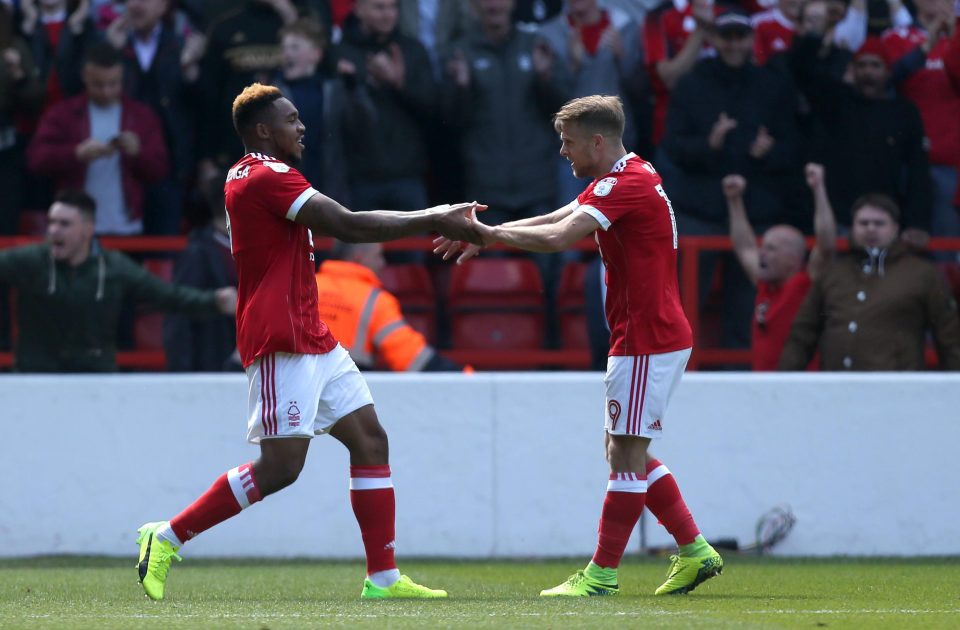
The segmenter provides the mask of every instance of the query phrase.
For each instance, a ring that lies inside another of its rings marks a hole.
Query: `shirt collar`
[[[610,172],[620,172],[624,170],[626,166],[627,161],[638,156],[633,152],[629,152],[619,159],[612,167]]]

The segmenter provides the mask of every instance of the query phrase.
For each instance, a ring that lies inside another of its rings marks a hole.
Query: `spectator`
[[[851,51],[856,51],[861,48],[869,34],[878,34],[890,26],[898,27],[909,26],[912,22],[911,16],[900,0],[887,0],[886,11],[880,11],[875,14],[868,14],[868,6],[875,10],[883,5],[872,4],[869,0],[827,0],[830,32],[833,44]]]
[[[340,123],[344,114],[345,96],[342,82],[325,76],[320,69],[327,51],[327,40],[321,24],[316,18],[301,18],[280,30],[283,67],[275,74],[273,82],[289,100],[297,103],[301,121],[305,124],[303,160],[298,168],[307,180],[311,182],[324,194],[338,199],[349,200]]]
[[[232,127],[231,116],[233,98],[246,86],[255,82],[269,83],[269,78],[281,65],[281,53],[278,33],[280,28],[296,21],[300,4],[294,0],[245,0],[235,3],[236,7],[220,16],[209,28],[207,45],[201,64],[201,79],[203,88],[198,147],[201,180],[229,167],[243,154],[243,148]]]
[[[803,63],[809,64],[814,63],[821,68],[817,71],[832,77],[839,82],[843,80],[851,62],[853,54],[849,49],[834,44],[829,15],[829,2],[825,0],[809,0],[800,5],[800,9],[797,25],[797,32],[800,37],[816,37],[821,42],[816,55],[816,61],[808,58],[803,59]],[[787,66],[784,70],[789,76],[789,61],[796,47],[792,45],[786,56],[777,55],[772,58]],[[796,33],[791,41],[796,42]]]
[[[463,368],[442,357],[425,339],[404,320],[399,303],[393,295],[383,289],[377,274],[386,266],[382,245],[378,243],[350,244],[337,242],[330,258],[322,263],[316,277],[320,315],[338,341],[349,351],[354,361],[362,369],[373,369],[379,364],[393,371],[459,371]]]
[[[752,17],[754,32],[754,55],[757,65],[764,65],[771,56],[777,53],[785,51],[790,47],[803,4],[803,0],[779,0],[775,8],[757,14]]]
[[[601,8],[598,0],[567,0],[565,12],[551,19],[540,27],[539,34],[550,46],[557,63],[564,65],[573,81],[572,97],[600,94],[621,96],[624,106],[627,123],[623,142],[628,146],[636,146],[636,134],[632,101],[638,99],[641,90],[640,78],[636,72],[639,59],[639,27],[622,10]],[[568,161],[558,155],[556,159],[559,176],[558,196],[555,205],[562,206],[581,193],[588,183],[573,177]]]
[[[765,227],[780,223],[800,222],[798,134],[796,124],[796,97],[781,74],[767,68],[758,68],[750,60],[754,48],[750,18],[741,12],[731,11],[716,17],[716,34],[711,36],[718,57],[701,60],[677,85],[672,96],[663,147],[675,168],[661,173],[671,194],[680,233],[687,235],[717,235],[727,233],[726,208],[721,187],[722,177],[737,172],[750,180],[746,203],[755,224]],[[721,343],[726,347],[745,347],[749,345],[749,324],[754,298],[754,290],[731,255],[725,255]],[[720,258],[717,254],[704,254],[700,261],[701,298],[705,298]]]
[[[28,149],[28,167],[39,174],[55,178],[57,190],[83,188],[97,201],[97,234],[140,234],[143,228],[142,217],[146,187],[166,177],[169,165],[160,122],[148,107],[123,95],[122,90],[123,70],[122,59],[112,47],[103,43],[90,48],[83,69],[85,93],[57,104],[46,112]]]
[[[929,142],[929,157],[933,186],[932,233],[938,236],[960,236],[960,220],[951,200],[958,184],[958,170],[960,163],[960,74],[950,77],[945,61],[954,47],[960,48],[960,41],[955,24],[953,0],[916,0],[918,26],[901,27],[884,33],[883,43],[893,65],[892,82],[897,86],[899,93],[914,103],[919,111]]]
[[[11,235],[17,232],[19,214],[22,206],[23,148],[16,124],[18,119],[38,113],[43,103],[43,86],[40,82],[28,48],[22,38],[14,34],[11,9],[5,5],[0,5],[0,192],[0,235]]]
[[[211,214],[209,224],[192,230],[188,236],[187,246],[177,260],[173,279],[175,284],[205,290],[237,286],[237,272],[231,249],[224,203],[223,183],[226,177],[225,171],[220,178],[209,180],[201,191]],[[169,314],[164,318],[163,341],[168,370],[178,372],[215,372],[242,369],[236,349],[236,327],[234,317],[226,315],[198,320],[182,314]]]
[[[48,107],[68,97],[74,96],[82,92],[81,64],[87,47],[96,40],[95,27],[89,16],[89,0],[81,0],[71,3],[66,0],[20,0],[21,31],[28,42],[33,60],[38,69],[41,82],[46,86],[46,102]]]
[[[114,372],[118,321],[124,298],[131,297],[165,310],[178,310],[199,317],[234,313],[236,302],[236,290],[232,288],[202,291],[165,283],[119,252],[103,249],[94,238],[95,201],[84,192],[63,191],[49,209],[48,242],[0,251],[0,281],[10,283],[18,291],[17,308],[19,335],[15,348],[15,368],[23,372]]]
[[[901,97],[890,95],[887,88],[888,64],[883,46],[878,38],[870,38],[856,54],[852,66],[853,86],[828,75],[817,63],[820,38],[805,36],[796,39],[791,62],[795,77],[826,133],[826,140],[822,155],[818,156],[831,176],[828,186],[831,202],[838,213],[838,223],[850,225],[849,209],[857,197],[872,191],[881,192],[903,203],[904,238],[922,246],[928,236],[931,208],[931,186],[922,122],[914,105]]]
[[[473,0],[481,27],[455,43],[446,67],[448,76],[444,86],[444,110],[449,122],[462,131],[462,150],[467,198],[481,199],[491,208],[484,213],[486,222],[493,224],[540,215],[553,207],[556,188],[554,159],[558,144],[550,122],[552,114],[566,101],[570,89],[564,68],[556,63],[548,45],[533,34],[516,28],[510,18],[514,0]]]
[[[125,13],[114,20],[106,30],[106,38],[113,47],[120,51],[124,59],[124,92],[130,98],[148,105],[161,121],[166,144],[169,148],[168,177],[149,187],[144,210],[144,232],[151,234],[180,234],[180,218],[186,184],[192,174],[194,162],[194,113],[191,104],[197,102],[196,80],[199,72],[198,64],[204,44],[204,37],[195,32],[185,37],[174,29],[170,0],[127,0]]]
[[[347,86],[347,105],[343,122],[344,144],[350,148],[346,156],[352,202],[357,211],[387,207],[403,210],[414,210],[428,205],[424,176],[427,168],[426,144],[423,131],[435,110],[437,91],[426,50],[419,42],[400,33],[397,28],[398,18],[397,0],[357,0],[355,7],[356,24],[345,26],[339,52],[338,71]]]
[[[741,175],[730,175],[724,178],[722,183],[728,206],[731,238],[737,258],[750,280],[758,289],[753,319],[751,351],[753,371],[775,371],[794,318],[813,281],[819,278],[831,260],[835,249],[836,225],[826,192],[823,166],[810,163],[805,168],[806,179],[814,198],[814,231],[816,239],[809,261],[805,261],[806,249],[802,233],[793,226],[779,224],[766,230],[759,248],[744,205],[743,197],[747,182]]]
[[[469,0],[399,0],[399,28],[401,33],[420,42],[428,53],[434,72],[435,78],[439,79],[442,74],[441,59],[445,58],[452,42],[462,36],[475,26]]]
[[[563,6],[563,0],[515,0],[512,15],[513,22],[523,25],[534,25],[541,24],[561,13]]]
[[[927,330],[932,332],[942,370],[960,370],[960,326],[955,302],[933,264],[913,254],[897,237],[899,226],[899,209],[893,200],[882,194],[867,194],[854,203],[850,252],[839,257],[812,286],[796,317],[779,364],[780,370],[803,370],[818,349],[820,354],[821,369],[827,371],[921,370],[924,366],[924,349]]]
[[[700,58],[712,52],[707,41],[707,33],[711,30],[716,11],[714,4],[711,0],[671,0],[647,15],[643,27],[644,60],[651,83],[654,97],[652,139],[653,145],[660,145],[665,129],[670,93],[682,77],[686,75]],[[663,157],[658,155],[658,170],[664,172]]]

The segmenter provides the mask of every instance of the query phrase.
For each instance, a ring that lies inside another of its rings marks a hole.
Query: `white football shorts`
[[[275,353],[259,357],[246,370],[249,384],[247,441],[258,444],[261,439],[280,437],[311,437],[329,432],[336,422],[350,413],[373,402],[367,383],[347,351],[339,344],[327,354],[299,354]]]
[[[631,435],[654,439],[661,438],[665,424],[667,406],[681,378],[691,354],[691,348],[666,353],[635,356],[609,356],[604,382],[606,387],[605,428],[608,433],[616,435]]]

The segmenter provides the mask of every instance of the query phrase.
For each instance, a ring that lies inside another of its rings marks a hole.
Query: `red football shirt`
[[[754,371],[777,371],[780,356],[788,338],[795,317],[811,286],[811,278],[805,270],[793,275],[781,285],[773,286],[763,281],[758,282],[752,330],[752,367]]]
[[[611,172],[604,177],[593,181],[577,199],[576,209],[590,214],[602,225],[596,236],[606,270],[607,294],[605,308],[611,335],[609,355],[614,356],[633,356],[671,352],[692,347],[692,332],[680,303],[677,270],[677,230],[672,206],[662,187],[660,177],[649,163],[630,152],[615,163]]]
[[[244,366],[251,364],[257,357],[276,352],[299,354],[321,354],[331,351],[337,343],[327,327],[319,318],[312,237],[308,228],[293,221],[304,203],[317,192],[297,170],[274,158],[257,153],[246,155],[229,170],[224,190],[232,253],[236,262],[238,279],[237,346]]]
[[[792,22],[777,8],[754,15],[752,19],[754,30],[754,51],[757,65],[764,65],[772,55],[789,49],[793,40],[795,28]]]
[[[960,166],[960,126],[957,122],[960,109],[960,89],[952,84],[945,68],[945,59],[949,54],[954,40],[943,38],[934,46],[926,57],[924,68],[914,73],[899,85],[899,91],[916,105],[920,113],[930,145],[929,159],[932,164]],[[928,37],[926,31],[915,26],[891,29],[884,33],[882,41],[892,64],[925,42]]]

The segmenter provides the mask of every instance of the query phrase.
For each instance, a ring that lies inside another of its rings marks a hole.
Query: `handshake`
[[[442,235],[433,240],[435,246],[434,253],[443,255],[443,260],[448,260],[458,252],[462,252],[457,260],[458,265],[476,255],[482,248],[495,242],[495,229],[480,222],[477,217],[477,212],[485,210],[488,206],[475,202],[450,205],[446,204],[428,209],[427,212],[435,215],[435,230]]]

